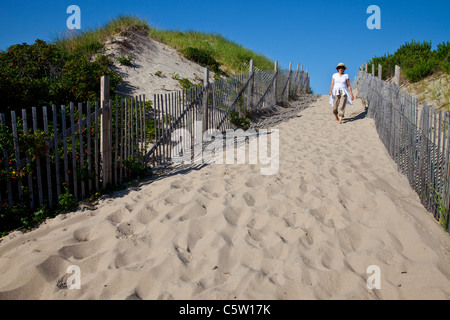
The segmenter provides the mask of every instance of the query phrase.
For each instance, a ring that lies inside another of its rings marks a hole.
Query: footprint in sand
[[[125,238],[136,235],[143,231],[146,227],[144,225],[136,221],[132,220],[128,221],[126,221],[117,226],[117,237],[120,238]]]
[[[138,210],[136,210],[136,220],[142,224],[144,225],[148,225],[158,217],[158,213],[151,207],[147,205],[145,205],[145,206]]]
[[[116,225],[122,222],[122,220],[126,218],[130,212],[125,209],[126,208],[122,208],[114,212],[107,217],[107,220]]]
[[[73,236],[74,239],[80,242],[85,242],[90,240],[91,234],[93,228],[92,226],[90,227],[82,227],[74,231]]]
[[[207,209],[206,205],[202,202],[198,200],[199,201],[196,201],[192,204],[182,211],[182,214],[179,219],[181,221],[189,220],[195,218],[196,218],[207,215]]]
[[[291,228],[295,228],[296,222],[296,215],[295,213],[291,213],[283,216],[283,218],[287,225]]]
[[[259,187],[264,185],[264,177],[259,175],[259,176],[249,178],[248,181],[246,181],[245,185],[250,188],[252,188]]]
[[[195,220],[194,220],[190,222],[188,229],[187,243],[187,247],[191,250],[195,248],[197,242],[203,238],[205,234],[205,232],[204,228],[201,223]]]
[[[48,282],[55,281],[59,278],[66,272],[68,266],[70,265],[67,260],[62,257],[58,255],[51,255],[41,263],[36,266],[36,268],[39,272]]]
[[[73,258],[81,260],[96,254],[101,251],[104,246],[105,246],[106,240],[105,238],[99,238],[92,240],[64,246],[59,249],[58,253],[66,259]]]
[[[264,237],[264,235],[261,231],[249,228],[248,231],[248,236],[249,236],[254,240],[258,242],[263,241]]]
[[[255,200],[253,196],[249,193],[247,193],[247,192],[243,194],[243,198],[248,206],[251,207],[253,207],[255,204]]]
[[[229,224],[233,226],[237,226],[240,217],[240,213],[233,208],[229,207],[226,207],[223,211],[223,213],[224,217]]]
[[[199,193],[205,196],[206,198],[211,199],[211,195],[214,198],[218,198],[222,194],[224,194],[225,190],[225,188],[224,183],[221,183],[213,181],[208,181],[204,183],[203,183],[201,187],[198,189],[198,193]]]
[[[194,257],[189,247],[186,249],[185,249],[181,247],[176,243],[173,243],[173,246],[177,254],[177,256],[183,264],[188,264],[193,261]]]

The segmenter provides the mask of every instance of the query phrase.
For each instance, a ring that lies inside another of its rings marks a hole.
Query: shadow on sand
[[[356,121],[359,120],[361,120],[367,117],[367,108],[365,108],[362,112],[349,118],[344,118],[343,120],[343,124]]]

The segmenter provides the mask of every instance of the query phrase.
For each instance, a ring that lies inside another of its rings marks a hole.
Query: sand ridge
[[[145,94],[147,100],[153,100],[153,94],[164,94],[182,90],[182,86],[179,80],[184,79],[188,79],[191,83],[196,84],[203,83],[204,72],[204,68],[198,64],[188,60],[180,53],[175,49],[167,45],[149,37],[145,31],[139,30],[134,30],[133,28],[123,30],[122,34],[117,34],[110,40],[105,43],[105,48],[103,54],[109,56],[114,63],[112,68],[122,76],[122,80],[117,87],[118,94],[126,96],[136,96]],[[127,57],[131,58],[131,66],[122,65],[116,60],[121,57]],[[210,72],[210,81],[214,82],[214,72]]]
[[[97,208],[59,216],[26,235],[16,231],[3,239],[0,246],[0,299],[448,299],[450,295],[450,237],[423,207],[406,179],[396,168],[378,137],[373,120],[364,117],[365,112],[359,100],[347,112],[347,118],[341,126],[335,120],[328,102],[328,96],[316,96],[316,101],[307,109],[297,105],[299,111],[288,120],[279,122],[275,126],[280,132],[280,164],[278,173],[267,177],[260,174],[261,165],[215,164],[189,168],[142,183],[141,187],[121,192],[101,201]],[[69,265],[78,265],[81,271],[81,290],[69,290],[65,285],[68,276],[66,270]],[[380,266],[381,273],[381,290],[371,290],[366,286],[367,268],[372,265]]]

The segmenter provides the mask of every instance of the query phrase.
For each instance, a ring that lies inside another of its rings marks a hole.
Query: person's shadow
[[[358,114],[353,116],[353,117],[343,119],[343,123],[351,122],[359,120],[361,120],[367,117],[367,113],[368,109],[367,106],[363,111]]]

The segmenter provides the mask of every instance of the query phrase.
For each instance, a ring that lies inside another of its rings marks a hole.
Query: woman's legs
[[[341,91],[339,91],[339,94],[335,95],[335,97],[333,107],[333,113],[335,116],[337,121],[339,121],[338,114],[339,106],[341,98]]]
[[[347,95],[342,95],[339,100],[338,111],[339,119],[339,123],[342,124],[342,121],[344,117],[345,110],[347,99]]]

